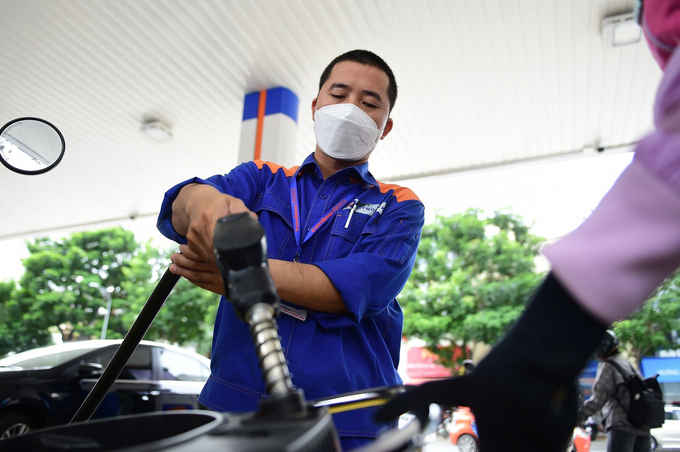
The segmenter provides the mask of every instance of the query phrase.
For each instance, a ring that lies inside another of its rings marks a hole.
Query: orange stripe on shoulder
[[[274,164],[274,163],[261,160],[253,160],[258,169],[262,169],[265,166],[269,168],[273,172],[271,173],[276,173],[280,169],[288,176],[293,176],[299,167],[300,166],[296,166],[291,168],[286,168],[280,165]]]
[[[376,181],[378,183],[378,187],[381,193],[385,193],[390,190],[394,190],[394,194],[397,198],[398,203],[399,202],[411,200],[420,201],[419,197],[414,193],[411,189],[394,184],[387,184]]]

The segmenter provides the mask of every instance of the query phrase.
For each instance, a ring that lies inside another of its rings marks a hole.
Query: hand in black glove
[[[578,405],[576,379],[606,331],[606,327],[583,310],[570,296],[552,275],[547,276],[518,322],[507,335],[479,364],[476,370],[468,375],[423,384],[397,396],[376,413],[375,419],[382,422],[392,419],[409,410],[422,410],[432,403],[450,406],[469,406],[475,415],[480,441],[480,448],[486,452],[564,452],[576,426]],[[531,434],[527,434],[527,426],[531,426]]]

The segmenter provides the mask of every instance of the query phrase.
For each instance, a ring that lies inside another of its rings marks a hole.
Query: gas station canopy
[[[46,119],[62,130],[67,151],[59,167],[41,176],[18,175],[0,167],[0,239],[29,236],[62,229],[92,228],[133,218],[155,217],[166,188],[188,178],[224,173],[237,164],[245,95],[283,85],[299,97],[297,143],[291,161],[300,163],[315,147],[310,108],[322,69],[336,56],[355,47],[374,51],[389,63],[396,76],[400,93],[393,113],[394,129],[371,156],[371,171],[380,181],[389,182],[557,157],[625,151],[651,128],[652,103],[661,75],[644,42],[626,20],[612,19],[633,11],[635,0],[480,0],[354,0],[332,1],[284,0],[97,0],[3,0],[0,4],[0,125],[24,115]],[[150,122],[156,124],[150,134],[143,132]],[[619,22],[629,26],[615,31]]]

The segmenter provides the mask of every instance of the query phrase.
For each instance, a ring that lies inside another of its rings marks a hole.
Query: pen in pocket
[[[355,199],[352,204],[349,214],[344,227],[345,229],[349,227],[350,222],[354,212],[356,210],[359,200],[357,199]]]

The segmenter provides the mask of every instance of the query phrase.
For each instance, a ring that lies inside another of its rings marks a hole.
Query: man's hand
[[[172,210],[172,223],[177,233],[186,237],[188,244],[180,246],[180,253],[176,253],[171,256],[170,272],[183,277],[198,286],[224,296],[224,286],[215,259],[213,248],[213,235],[218,220],[225,216],[248,211],[256,219],[256,214],[250,211],[240,199],[221,193],[211,185],[189,184],[182,189],[173,203]],[[324,312],[343,313],[348,311],[340,294],[325,274],[315,265],[268,259],[270,270],[280,296],[283,299],[301,306]]]
[[[218,219],[231,214],[250,212],[241,200],[232,196],[221,193],[211,185],[191,184],[182,189],[173,203],[172,210],[172,224],[176,231],[187,238],[187,245],[180,245],[180,252],[171,256],[172,264],[169,270],[174,274],[184,277],[198,286],[219,294],[223,294],[224,288],[215,260],[213,249],[213,234]]]
[[[405,411],[422,409],[432,402],[447,406],[469,406],[476,418],[481,449],[487,452],[510,452],[517,451],[564,452],[577,422],[577,404],[576,379],[605,332],[607,328],[583,310],[570,296],[556,279],[549,275],[539,289],[531,303],[513,328],[469,375],[423,384],[396,397],[376,413],[376,420],[384,421],[394,418]],[[532,425],[532,435],[526,435],[526,425]]]
[[[227,215],[250,211],[241,200],[232,196],[221,193],[215,188],[209,185],[197,184],[190,184],[182,189],[173,203],[172,208],[172,224],[176,231],[187,238],[189,248],[204,260],[214,260],[212,244],[213,234],[217,220]]]
[[[224,295],[224,287],[222,279],[213,256],[212,261],[203,260],[198,254],[193,252],[188,245],[180,245],[179,249],[180,253],[173,253],[170,258],[173,263],[170,267],[170,272],[185,278],[195,285],[220,295]]]

